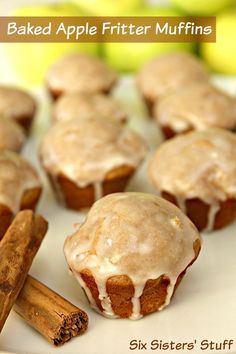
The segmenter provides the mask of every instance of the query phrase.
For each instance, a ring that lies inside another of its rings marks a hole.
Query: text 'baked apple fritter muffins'
[[[60,96],[58,100],[55,103],[53,111],[52,116],[53,121],[65,121],[75,119],[86,119],[94,115],[101,116],[108,119],[113,119],[121,123],[125,123],[128,120],[127,113],[120,103],[110,96],[104,94],[98,93],[93,94],[83,93],[73,92],[75,93],[66,93]]]
[[[209,231],[222,228],[234,220],[236,216],[236,136],[234,133],[221,129],[211,129],[203,131],[193,131],[169,140],[159,147],[149,163],[149,175],[159,194],[180,207],[182,211],[186,213],[199,230]]]
[[[10,86],[0,85],[0,116],[5,117],[9,119],[14,120],[23,127],[26,132],[28,132],[31,126],[34,117],[36,112],[36,102],[34,98],[30,94],[23,90],[19,88]]]
[[[41,184],[38,176],[34,168],[25,160],[16,153],[8,150],[0,150],[0,239],[1,239],[12,220],[13,216],[20,210],[26,209],[30,209],[34,210],[41,194]]]
[[[98,58],[86,54],[76,53],[71,53],[64,56],[54,63],[47,73],[46,84],[53,98],[58,98],[61,94],[70,92],[95,93],[102,93],[106,94],[110,92],[117,80],[117,76],[113,70]]]
[[[92,308],[108,318],[123,318],[138,319],[152,312],[159,311],[168,305],[175,291],[189,266],[194,262],[198,255],[201,247],[201,241],[200,236],[195,226],[176,206],[157,196],[149,194],[132,192],[112,194],[101,199],[94,204],[90,210],[84,223],[79,226],[77,231],[66,239],[64,247],[65,256],[70,269],[85,292]]]
[[[210,76],[202,61],[192,54],[181,52],[177,52],[173,53],[169,53],[161,55],[152,59],[143,65],[137,76],[137,86],[147,105],[151,116],[153,115],[153,105],[162,97],[175,92],[185,87],[193,82],[209,82]]]
[[[176,92],[160,99],[154,106],[153,114],[156,121],[168,139],[176,135],[192,130],[201,130],[214,127],[223,129],[234,130],[236,126],[236,99],[213,86],[209,83],[205,82],[195,82],[182,89],[180,89]]]
[[[5,118],[1,117],[0,120],[0,149],[8,149],[17,152],[19,152],[23,146],[25,142],[25,135],[23,130],[20,125],[18,125],[15,121]]]
[[[53,185],[59,199],[66,207],[78,210],[90,207],[96,200],[107,194],[123,191],[128,181],[133,174],[144,159],[147,152],[147,146],[141,137],[131,130],[121,124],[96,116],[85,120],[76,119],[69,121],[59,122],[52,126],[44,138],[41,145],[40,152],[40,158],[43,166],[47,172]]]

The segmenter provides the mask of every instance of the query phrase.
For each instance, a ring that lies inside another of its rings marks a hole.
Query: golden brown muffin
[[[0,118],[0,149],[8,149],[17,152],[19,152],[25,142],[25,135],[23,130],[20,125],[17,124],[17,123],[6,118]]]
[[[23,90],[15,87],[7,86],[0,86],[0,116],[10,119],[14,120],[24,128],[28,132],[32,123],[36,110],[36,103],[33,97],[29,94]]]
[[[65,121],[75,119],[86,119],[96,115],[101,116],[108,119],[113,119],[124,124],[127,120],[127,114],[121,104],[111,97],[107,95],[103,94],[74,93],[68,93],[60,96],[56,102],[54,106],[52,117],[54,121]]]
[[[64,246],[64,251],[69,267],[85,292],[92,307],[103,315],[110,318],[123,318],[138,319],[152,312],[161,310],[168,305],[187,268],[194,262],[198,255],[201,247],[200,235],[191,221],[174,205],[154,195],[142,193],[117,193],[105,197],[96,202],[91,208],[85,221],[72,236],[68,237]]]
[[[177,92],[166,96],[159,100],[154,106],[154,118],[165,134],[166,138],[193,130],[203,130],[209,128],[221,128],[230,130],[234,130],[236,126],[236,99],[213,86],[209,83],[205,82],[195,82]]]
[[[75,209],[87,208],[91,206],[93,202],[106,194],[123,191],[128,181],[143,160],[147,152],[146,144],[143,141],[136,133],[116,122],[95,116],[85,120],[76,119],[66,122],[59,122],[52,126],[43,140],[40,151],[40,158],[43,166],[47,172],[53,185],[59,200],[63,202],[65,206]]]
[[[30,209],[34,210],[40,197],[42,188],[37,173],[31,165],[16,153],[6,150],[0,150],[0,239],[1,239],[16,213],[20,210],[26,209]]]
[[[199,230],[210,231],[224,227],[235,219],[236,215],[236,137],[234,133],[225,130],[217,129],[208,129],[210,130],[189,132],[184,135],[176,137],[164,143],[156,152],[150,161],[149,166],[149,175],[159,194],[181,208],[195,224]]]
[[[210,77],[203,63],[197,57],[191,54],[182,52],[177,52],[175,53],[170,53],[161,55],[146,63],[141,69],[137,77],[137,86],[146,103],[151,116],[153,115],[153,105],[162,97],[175,92],[185,87],[193,82],[208,82]]]
[[[47,76],[46,81],[47,86],[53,98],[58,98],[63,93],[73,92],[88,93],[101,93],[108,94],[118,78],[111,68],[110,68],[98,58],[89,55],[78,53],[71,53],[59,59],[50,69]]]

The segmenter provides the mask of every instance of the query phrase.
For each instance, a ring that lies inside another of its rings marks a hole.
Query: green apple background
[[[78,5],[81,9],[83,9],[87,12],[91,13],[92,15],[103,16],[117,16],[122,15],[129,11],[136,9],[137,9],[143,5],[145,0],[73,0],[74,3]]]
[[[191,15],[214,15],[223,10],[229,6],[234,4],[236,0],[169,0],[172,4],[177,6],[178,8]]]
[[[45,79],[45,76],[48,69],[55,60],[69,52],[75,51],[89,53],[96,56],[98,49],[98,45],[95,43],[71,43],[14,43],[6,44],[5,47],[7,51],[9,59],[12,63],[12,67],[15,68],[16,74],[27,84],[32,85],[42,84]],[[51,17],[58,16],[81,16],[84,14],[76,5],[66,2],[60,4],[23,7],[16,10],[12,15],[19,16],[47,16]]]
[[[142,64],[143,64],[148,60],[157,55],[169,52],[184,50],[191,51],[194,47],[194,43],[179,43],[174,43],[106,43],[103,48],[104,56],[109,64],[114,68],[120,71],[128,72],[138,70]],[[160,7],[156,6],[148,9],[147,7],[131,13],[130,15],[135,16],[178,16],[182,14],[171,7]]]
[[[190,43],[91,43],[21,43],[5,44],[12,67],[25,85],[37,85],[43,83],[48,69],[55,60],[67,53],[74,51],[79,52],[83,52],[102,57],[111,67],[120,72],[136,72],[145,62],[153,57],[167,52],[180,51],[187,51],[198,52],[212,70],[218,72],[231,75],[236,75],[236,42],[235,38],[236,32],[236,0],[166,0],[166,5],[158,6],[152,6],[148,5],[149,0],[61,0],[54,4],[52,0],[46,0],[52,4],[39,5],[37,0],[30,0],[36,6],[25,6],[14,11],[13,15],[22,16],[73,16],[100,15],[105,16],[109,15],[152,16],[176,16],[188,14],[191,15],[212,15],[217,14],[217,39],[216,43],[204,43],[200,44]]]
[[[231,11],[217,16],[217,39],[216,43],[202,43],[200,49],[200,53],[210,68],[217,72],[224,73],[222,74],[236,75],[236,8]]]

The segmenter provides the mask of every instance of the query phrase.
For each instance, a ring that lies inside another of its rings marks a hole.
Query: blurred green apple
[[[184,50],[187,51],[191,51],[196,46],[192,43],[179,43],[175,42],[171,43],[108,43],[104,44],[103,49],[103,53],[106,60],[110,66],[119,71],[124,72],[130,72],[138,70],[146,61],[157,55],[169,52],[180,51]],[[133,16],[180,16],[180,13],[173,9],[169,7],[156,7],[145,8],[128,15]]]
[[[200,52],[202,56],[208,65],[215,71],[225,74],[236,75],[236,41],[235,37],[236,33],[236,9],[232,11],[227,13],[217,16],[217,30],[216,43],[202,43],[200,48]]]
[[[127,11],[133,10],[138,8],[142,6],[144,2],[144,0],[71,0],[75,3],[82,9],[92,14],[92,15],[103,16],[116,16],[125,15]]]
[[[170,2],[178,7],[182,10],[189,14],[194,15],[214,15],[220,11],[225,9],[227,7],[235,3],[235,0],[170,0]]]
[[[72,43],[69,42],[65,43],[11,43],[5,44],[10,63],[11,63],[13,68],[15,68],[16,74],[26,85],[32,85],[42,84],[48,69],[60,56],[70,52],[83,52],[91,54],[97,54],[98,45],[94,43]],[[17,16],[47,16],[51,17],[60,16],[83,16],[83,12],[75,5],[68,3],[60,3],[62,4],[23,7],[16,10],[12,15]]]

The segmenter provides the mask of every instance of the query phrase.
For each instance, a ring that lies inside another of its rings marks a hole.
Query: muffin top
[[[76,53],[72,53],[59,59],[50,69],[47,76],[47,83],[50,90],[60,93],[65,92],[83,92],[87,93],[106,92],[108,91],[117,79],[116,74],[104,63],[99,59],[95,57],[84,54]]]
[[[216,127],[228,129],[233,129],[236,125],[236,99],[230,96],[206,82],[198,83],[200,82],[195,82],[186,88],[164,97],[157,102],[154,108],[154,115],[158,123],[162,126],[169,126],[176,132],[180,132],[192,129],[200,130],[210,127]]]
[[[178,197],[185,199],[198,198],[207,203],[212,203],[229,198],[236,197],[236,137],[234,133],[224,130],[212,128],[208,130],[191,132],[174,138],[164,143],[156,152],[150,162],[149,167],[149,174],[158,190],[168,192]]]
[[[23,118],[31,118],[34,114],[36,109],[36,105],[35,101],[31,95],[21,89],[9,86],[0,86],[0,114],[1,116],[16,120],[19,120]]]
[[[79,186],[84,187],[95,182],[102,182],[107,174],[115,168],[124,166],[137,167],[144,157],[147,151],[146,145],[140,137],[134,132],[118,123],[95,116],[85,120],[76,119],[69,121],[59,122],[52,126],[43,140],[41,147],[40,154],[42,162],[45,168],[54,175],[62,174],[71,180]]]
[[[193,81],[209,81],[209,74],[201,61],[196,57],[188,53],[180,52],[176,53],[170,53],[159,56],[146,63],[141,69],[137,78],[137,84],[142,94],[148,99],[153,101],[160,97],[176,91],[182,88]]]
[[[95,203],[90,210],[84,223],[80,225],[77,231],[65,241],[64,250],[68,264],[75,275],[86,269],[91,271],[97,283],[102,282],[115,275],[128,275],[133,282],[134,286],[144,285],[148,279],[156,279],[163,274],[170,278],[170,286],[174,286],[179,275],[195,257],[194,242],[200,239],[199,233],[191,221],[177,207],[165,200],[154,195],[143,193],[116,193],[104,197]]]
[[[11,121],[6,118],[0,118],[0,149],[8,149],[14,151],[20,151],[20,150],[23,145],[25,141],[25,135],[22,128],[16,123],[13,121]]]
[[[56,101],[53,112],[53,119],[56,121],[65,121],[77,118],[83,119],[87,119],[88,117],[97,115],[102,116],[109,119],[114,119],[121,122],[125,122],[127,118],[127,114],[123,108],[122,105],[117,102],[111,97],[104,94],[90,94],[74,92],[61,95],[59,99]]]
[[[13,152],[6,150],[0,150],[0,204],[6,206],[14,213],[19,212],[22,197],[25,191],[34,188],[40,187],[40,182],[37,174],[33,167],[25,160],[17,154]]]

